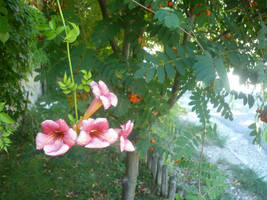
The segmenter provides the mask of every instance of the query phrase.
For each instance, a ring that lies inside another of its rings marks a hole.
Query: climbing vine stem
[[[72,82],[75,84],[75,82],[73,74],[71,59],[70,54],[70,49],[69,45],[70,46],[68,41],[66,41],[67,51],[67,53],[69,65],[71,77]],[[63,14],[59,0],[57,0],[57,3],[60,14],[64,28],[66,36],[67,36],[67,32],[65,20]],[[74,88],[74,99],[75,115],[76,121],[78,121],[78,117],[77,104],[77,98],[76,85]]]

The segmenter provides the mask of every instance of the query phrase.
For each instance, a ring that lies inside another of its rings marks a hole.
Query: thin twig
[[[131,0],[131,1],[144,9],[154,14],[155,14],[155,10],[154,12],[153,10],[146,7],[138,2],[134,1],[136,0]]]
[[[202,140],[201,149],[200,158],[199,165],[199,169],[198,184],[198,190],[200,194],[201,191],[201,172],[202,168],[201,167],[203,158],[204,150],[205,141],[206,133],[206,120],[204,121],[203,134],[203,138],[201,138]]]
[[[182,31],[191,37],[195,39],[196,42],[204,53],[204,49],[203,47],[197,39],[195,35],[195,37],[191,36],[193,35],[191,34],[184,29],[178,25],[177,27]],[[153,13],[153,14],[157,13],[155,11],[146,7],[138,2],[134,1],[136,0],[131,0],[132,2],[141,7],[149,12]]]

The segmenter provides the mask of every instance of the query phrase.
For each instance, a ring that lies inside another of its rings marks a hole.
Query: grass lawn
[[[0,189],[0,199],[10,200],[19,199],[23,200],[34,199],[42,200],[43,199],[83,199],[97,200],[120,199],[121,189],[121,181],[124,171],[124,165],[123,161],[126,153],[119,153],[116,147],[107,149],[97,150],[93,150],[80,147],[74,147],[69,152],[64,155],[56,157],[49,157],[44,155],[42,151],[36,151],[34,143],[28,142],[21,145],[17,145],[10,149],[9,155],[2,152],[0,156],[0,172],[1,176]],[[151,194],[149,187],[152,185],[152,178],[150,174],[146,169],[144,163],[140,163],[140,174],[138,178],[138,182],[136,199],[161,199]]]

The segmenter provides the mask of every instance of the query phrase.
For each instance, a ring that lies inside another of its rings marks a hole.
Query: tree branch
[[[204,52],[204,48],[203,47],[197,39],[195,35],[195,37],[190,33],[181,27],[179,26],[176,27],[181,30],[181,31],[185,33],[191,37],[195,39],[196,42],[203,52]],[[151,9],[148,9],[148,8],[139,3],[134,0],[131,0],[132,2],[141,7],[149,12],[153,13],[154,15],[155,13],[156,12]]]
[[[108,14],[106,3],[106,0],[98,0],[101,10],[103,18],[103,19],[107,19],[109,17]],[[110,43],[110,45],[112,49],[114,52],[118,52],[119,50],[119,48],[115,40],[116,39],[113,39],[109,41]]]

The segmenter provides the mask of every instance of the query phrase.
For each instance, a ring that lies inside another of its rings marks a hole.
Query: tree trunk
[[[139,153],[135,151],[133,152],[127,152],[126,165],[126,172],[124,178],[123,176],[122,184],[123,188],[122,193],[122,200],[134,200],[135,195],[135,191],[138,173],[139,161]]]

